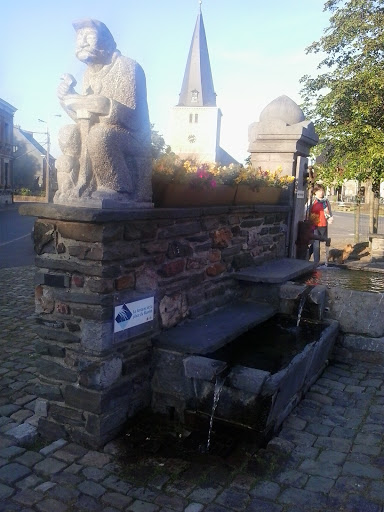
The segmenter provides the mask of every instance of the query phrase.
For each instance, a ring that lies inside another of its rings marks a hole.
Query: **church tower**
[[[171,109],[168,142],[173,152],[183,158],[191,158],[203,162],[218,162],[225,165],[236,161],[220,147],[221,110],[216,106],[216,95],[214,88],[205,31],[201,9],[201,0],[199,11],[191,43],[178,104]]]

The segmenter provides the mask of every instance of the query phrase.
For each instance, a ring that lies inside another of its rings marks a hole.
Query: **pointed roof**
[[[31,143],[40,154],[45,156],[47,151],[47,149],[42,146],[34,137],[34,132],[28,131],[23,129],[22,130],[20,126],[16,125],[14,127],[14,133],[17,138],[17,132],[18,132],[27,139],[29,143]],[[49,158],[53,160],[56,160],[54,156],[50,153]]]
[[[192,39],[187,62],[181,91],[179,98],[178,106],[216,106],[216,96],[214,89],[211,69],[206,38],[200,3],[200,8],[195,27]]]

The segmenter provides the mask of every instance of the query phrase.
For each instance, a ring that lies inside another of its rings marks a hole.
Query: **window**
[[[198,123],[198,114],[195,114],[195,123]]]
[[[193,114],[191,114],[193,113],[189,114],[189,123],[192,123],[193,121]]]
[[[10,136],[9,125],[10,124],[6,123],[4,125],[4,140],[5,142],[9,142]]]
[[[197,102],[198,100],[198,98],[199,92],[195,89],[191,91],[191,102]]]

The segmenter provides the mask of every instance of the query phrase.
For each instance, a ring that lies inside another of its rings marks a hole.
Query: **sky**
[[[110,30],[122,54],[136,60],[143,67],[146,77],[150,121],[166,141],[171,106],[177,105],[192,36],[199,9],[199,0],[66,0],[59,2],[52,0],[19,0],[15,2],[0,1],[2,12],[2,42],[0,54],[0,98],[17,108],[13,123],[33,132],[46,132],[48,125],[51,136],[51,152],[56,158],[60,153],[57,142],[57,134],[60,126],[72,122],[62,109],[56,95],[56,90],[63,73],[72,73],[77,80],[79,93],[85,66],[75,58],[75,33],[71,22],[83,18],[95,18],[105,23]],[[257,120],[263,108],[280,95],[285,94],[301,105],[299,78],[307,74],[316,75],[319,55],[306,54],[305,48],[321,37],[329,23],[329,13],[323,13],[324,0],[203,0],[201,5],[207,40],[217,104],[223,114],[221,128],[221,146],[241,163],[248,155],[248,126]],[[44,145],[47,135],[35,133],[35,138]]]

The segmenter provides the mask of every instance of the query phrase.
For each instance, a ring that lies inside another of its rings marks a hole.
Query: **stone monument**
[[[306,120],[304,114],[298,105],[286,95],[282,95],[267,105],[260,114],[259,121],[251,124],[248,131],[249,148],[248,150],[251,154],[251,161],[254,167],[261,167],[272,171],[281,165],[284,174],[296,176],[297,158],[301,156],[305,158],[309,156],[310,148],[318,144],[318,139],[313,122]]]
[[[282,95],[267,105],[260,114],[259,121],[251,124],[248,131],[249,149],[252,164],[255,168],[259,167],[273,171],[282,166],[283,174],[295,177],[295,183],[291,232],[289,236],[290,240],[289,255],[295,258],[296,250],[296,243],[299,222],[304,218],[307,189],[306,178],[310,149],[317,144],[319,139],[313,123],[305,118],[304,113],[296,103],[286,95]]]
[[[64,74],[58,89],[58,95],[62,107],[75,124],[64,126],[59,132],[59,144],[63,154],[56,160],[57,170],[58,188],[53,201],[59,204],[96,208],[144,208],[152,206],[151,167],[151,136],[147,102],[145,74],[140,65],[132,59],[121,55],[109,30],[102,22],[92,19],[83,19],[73,23],[77,34],[76,43],[76,57],[87,65],[83,78],[82,95],[75,92],[76,80],[71,74]]]

